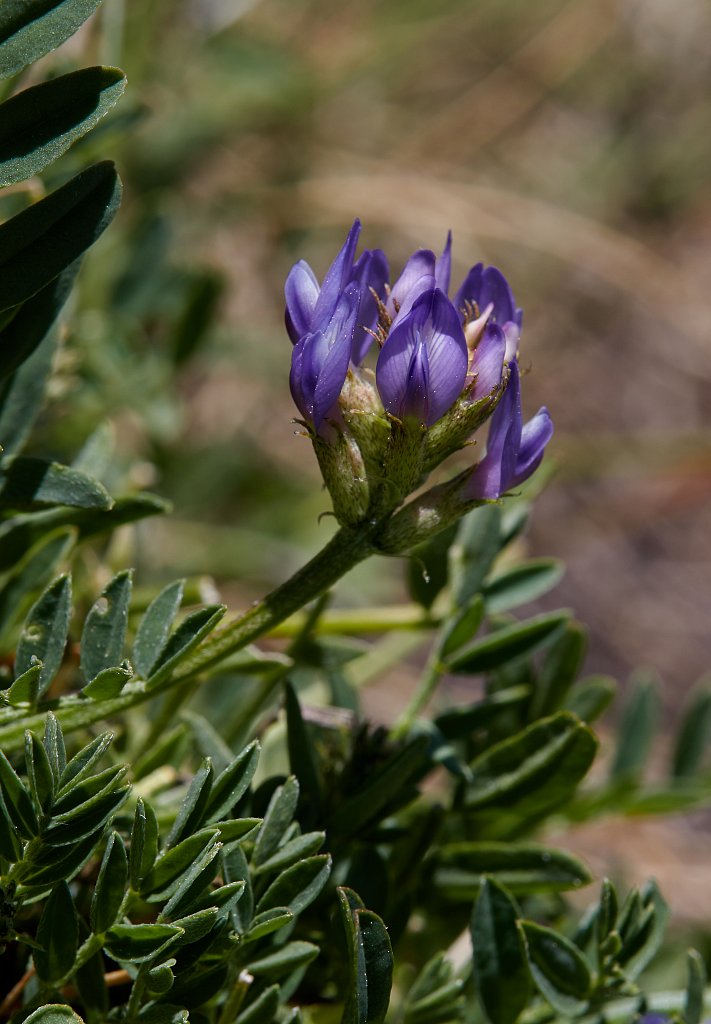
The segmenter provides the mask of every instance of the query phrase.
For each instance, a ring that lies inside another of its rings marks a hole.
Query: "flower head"
[[[467,498],[477,500],[497,499],[507,491],[525,481],[535,470],[542,460],[545,448],[553,433],[553,425],[546,408],[542,407],[536,415],[524,425],[522,421],[520,390],[520,376],[516,360],[511,363],[508,385],[491,419],[486,455],[478,464],[469,478],[465,491]]]
[[[526,479],[539,464],[553,429],[545,408],[524,425],[521,417],[520,380],[516,360],[522,315],[500,270],[478,264],[471,268],[450,300],[452,232],[438,257],[432,249],[416,249],[391,287],[388,283],[388,262],[380,250],[365,250],[355,259],[361,224],[356,220],[321,283],[304,260],[294,265],[286,281],[286,323],[293,347],[290,383],[293,399],[311,430],[313,444],[340,523],[391,524],[390,533],[382,535],[383,550],[403,550],[463,515],[475,504],[497,498]],[[419,492],[429,473],[455,452],[462,450],[488,418],[492,417],[486,455],[477,465],[427,491]],[[374,375],[361,364],[376,337],[380,348]],[[420,494],[400,509],[410,494]]]

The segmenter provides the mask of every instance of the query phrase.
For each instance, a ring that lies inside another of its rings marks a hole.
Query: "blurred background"
[[[349,5],[310,0],[108,0],[103,16],[72,44],[129,72],[129,93],[110,121],[63,160],[61,175],[93,145],[116,158],[127,188],[123,212],[83,271],[81,294],[45,425],[53,441],[74,450],[109,411],[117,451],[111,470],[125,485],[148,487],[173,502],[173,516],[141,525],[131,555],[143,583],[208,572],[235,609],[278,582],[326,540],[333,526],[317,517],[328,507],[310,445],[295,433],[288,381],[290,346],[283,328],[283,281],[292,263],[303,256],[321,277],[355,215],[364,220],[363,244],[386,249],[394,275],[415,246],[442,248],[448,227],[454,231],[455,280],[479,259],[502,268],[525,312],[522,354],[525,411],[547,404],[557,427],[546,464],[551,473],[525,541],[528,553],[564,558],[568,574],[545,606],[569,605],[590,628],[589,668],[624,679],[644,665],[662,677],[664,709],[673,719],[689,687],[711,666],[711,304],[708,274],[711,261],[711,7],[706,0],[439,0],[365,0]],[[635,879],[655,871],[679,914],[711,913],[692,890],[706,867],[699,818],[630,828],[626,853]],[[347,579],[338,592],[343,604],[405,600],[400,566],[380,559]],[[371,707],[382,718],[413,682],[406,671]],[[599,871],[610,837],[598,827],[585,852]],[[137,534],[131,531],[111,554],[120,565]]]

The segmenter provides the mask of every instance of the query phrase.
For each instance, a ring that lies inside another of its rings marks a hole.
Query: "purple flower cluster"
[[[451,301],[448,297],[451,273],[451,232],[440,256],[425,248],[415,251],[391,287],[387,259],[381,250],[367,250],[354,259],[361,227],[357,219],[320,285],[306,261],[296,263],[286,279],[286,327],[294,345],[290,381],[292,395],[300,412],[316,433],[324,436],[333,422],[340,423],[338,400],[349,372],[356,373],[376,340],[380,347],[375,372],[377,392],[384,411],[393,422],[414,422],[427,429],[447,415],[457,402],[469,405],[490,400],[506,386],[492,418],[486,455],[473,471],[465,491],[467,500],[495,499],[527,478],[537,468],[552,432],[552,422],[543,408],[524,426],[521,411],[519,372],[516,359],[522,319],[507,281],[498,269],[478,264],[470,269]]]

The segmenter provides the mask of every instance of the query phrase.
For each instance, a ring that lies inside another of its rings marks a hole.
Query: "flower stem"
[[[293,576],[238,619],[217,631],[198,648],[194,655],[183,663],[179,673],[165,683],[171,686],[190,678],[266,633],[331,587],[348,571],[375,551],[369,529],[358,530],[341,528],[318,554]],[[160,692],[166,686],[159,686],[152,693]]]
[[[376,550],[373,537],[381,524],[376,522],[355,528],[341,528],[317,554],[288,580],[243,614],[207,639],[192,655],[181,664],[179,670],[154,688],[147,690],[144,683],[129,684],[119,696],[109,700],[92,702],[76,695],[48,703],[43,710],[30,715],[24,710],[7,709],[5,714],[0,713],[0,743],[9,748],[21,744],[26,729],[41,729],[44,725],[46,710],[54,711],[65,733],[107,718],[153,698],[163,692],[194,678],[206,669],[265,634],[333,586],[339,579]]]

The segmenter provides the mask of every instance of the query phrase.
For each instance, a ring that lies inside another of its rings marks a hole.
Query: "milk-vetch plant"
[[[201,606],[194,588],[180,579],[149,595],[134,592],[130,569],[87,576],[81,552],[117,527],[164,509],[144,493],[112,497],[101,482],[102,436],[90,439],[72,467],[21,453],[45,398],[60,315],[83,255],[116,213],[120,189],[112,164],[95,163],[62,184],[62,154],[106,114],[125,86],[122,72],[109,68],[79,69],[21,89],[23,69],[68,38],[99,5],[97,0],[8,0],[0,9],[0,178],[22,207],[0,225],[0,512],[0,743],[0,870],[1,1018],[15,1021],[280,1024],[297,1019],[348,1024],[550,1021],[702,1020],[706,973],[700,954],[689,953],[687,988],[650,995],[644,973],[662,942],[668,909],[653,881],[624,895],[605,879],[584,914],[570,912],[564,894],[593,882],[581,860],[543,841],[546,822],[695,807],[711,796],[703,761],[711,709],[708,688],[698,688],[685,714],[665,779],[647,786],[643,774],[654,736],[655,687],[643,677],[632,688],[607,780],[582,786],[598,749],[591,726],[614,696],[611,679],[581,676],[587,634],[566,609],[519,618],[516,610],[554,588],[562,569],[553,559],[513,560],[510,547],[524,531],[530,506],[516,491],[539,466],[553,429],[545,408],[523,423],[518,357],[523,316],[501,271],[477,263],[450,298],[451,236],[440,256],[420,248],[393,279],[383,251],[357,252],[358,220],[322,280],[301,260],[286,281],[286,323],[292,349],[290,389],[331,496],[338,529],[321,553],[268,596],[220,628],[224,605]],[[352,567],[376,553],[406,559],[410,604],[349,612],[328,609],[328,591]],[[390,729],[372,726],[360,713],[359,690],[402,657],[414,641],[429,648],[408,704]],[[471,681],[470,699],[450,707],[439,691],[445,675]],[[31,202],[53,160],[53,191]],[[287,641],[278,649],[255,644],[266,635]],[[474,436],[488,422],[486,444]]]

